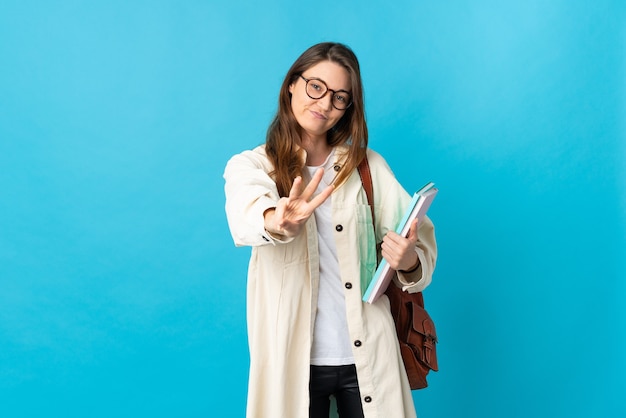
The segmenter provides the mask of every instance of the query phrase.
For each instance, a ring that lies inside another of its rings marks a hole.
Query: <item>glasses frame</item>
[[[326,82],[321,79],[314,77],[307,79],[301,73],[300,76],[305,82],[305,94],[312,99],[317,100],[321,99],[326,96],[329,92],[333,93],[331,97],[331,104],[335,109],[340,110],[346,110],[353,104],[352,95],[351,93],[343,89],[339,90],[335,90],[331,89],[327,86]],[[326,91],[319,97],[315,97],[311,96],[308,92],[308,85],[310,81],[317,81],[321,83],[326,87]],[[334,95],[340,92],[348,94],[350,101],[346,107],[342,109],[337,107],[334,102]]]

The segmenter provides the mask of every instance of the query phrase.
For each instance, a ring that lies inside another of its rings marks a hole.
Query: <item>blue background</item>
[[[261,143],[276,106],[278,89],[288,67],[306,47],[331,39],[349,44],[361,59],[372,147],[384,155],[408,191],[432,179],[442,190],[430,213],[437,226],[440,257],[433,284],[426,292],[426,303],[438,326],[440,372],[430,376],[430,388],[414,393],[420,417],[613,417],[626,415],[626,168],[626,2],[605,0],[585,1],[321,1],[316,3],[220,1],[3,1],[0,5],[0,417],[207,417],[244,416],[248,359],[245,324],[245,275],[249,249],[234,249],[225,221],[222,171],[229,156]]]

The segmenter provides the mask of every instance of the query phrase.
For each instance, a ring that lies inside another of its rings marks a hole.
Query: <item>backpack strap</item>
[[[371,173],[367,157],[366,155],[357,167],[361,180],[365,192],[367,197],[368,203],[370,207],[372,216],[372,220],[375,230],[375,222],[374,199],[374,194]]]

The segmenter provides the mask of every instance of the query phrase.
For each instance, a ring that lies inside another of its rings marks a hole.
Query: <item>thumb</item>
[[[409,230],[407,237],[411,242],[417,242],[418,236],[418,221],[416,218],[412,223]]]

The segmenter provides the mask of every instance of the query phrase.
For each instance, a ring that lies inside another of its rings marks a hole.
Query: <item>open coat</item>
[[[247,286],[247,316],[250,357],[250,366],[247,411],[247,418],[308,418],[310,354],[316,310],[319,273],[318,237],[314,215],[310,217],[300,234],[292,239],[280,240],[265,231],[263,216],[264,210],[276,206],[279,196],[274,182],[269,174],[273,169],[263,146],[232,156],[225,169],[226,214],[235,245],[252,247]],[[383,296],[372,304],[364,303],[361,298],[377,264],[376,245],[389,230],[395,229],[411,199],[396,179],[383,158],[369,149],[368,156],[374,186],[376,231],[375,237],[370,210],[357,170],[332,195],[332,217],[341,276],[345,288],[346,312],[365,418],[416,417],[411,393],[399,350],[387,297]],[[416,249],[422,266],[410,274],[398,273],[397,284],[412,292],[421,291],[430,283],[436,259],[436,247],[433,224],[427,217],[419,226],[419,237]],[[335,152],[335,170],[341,170],[348,149],[340,145]]]

